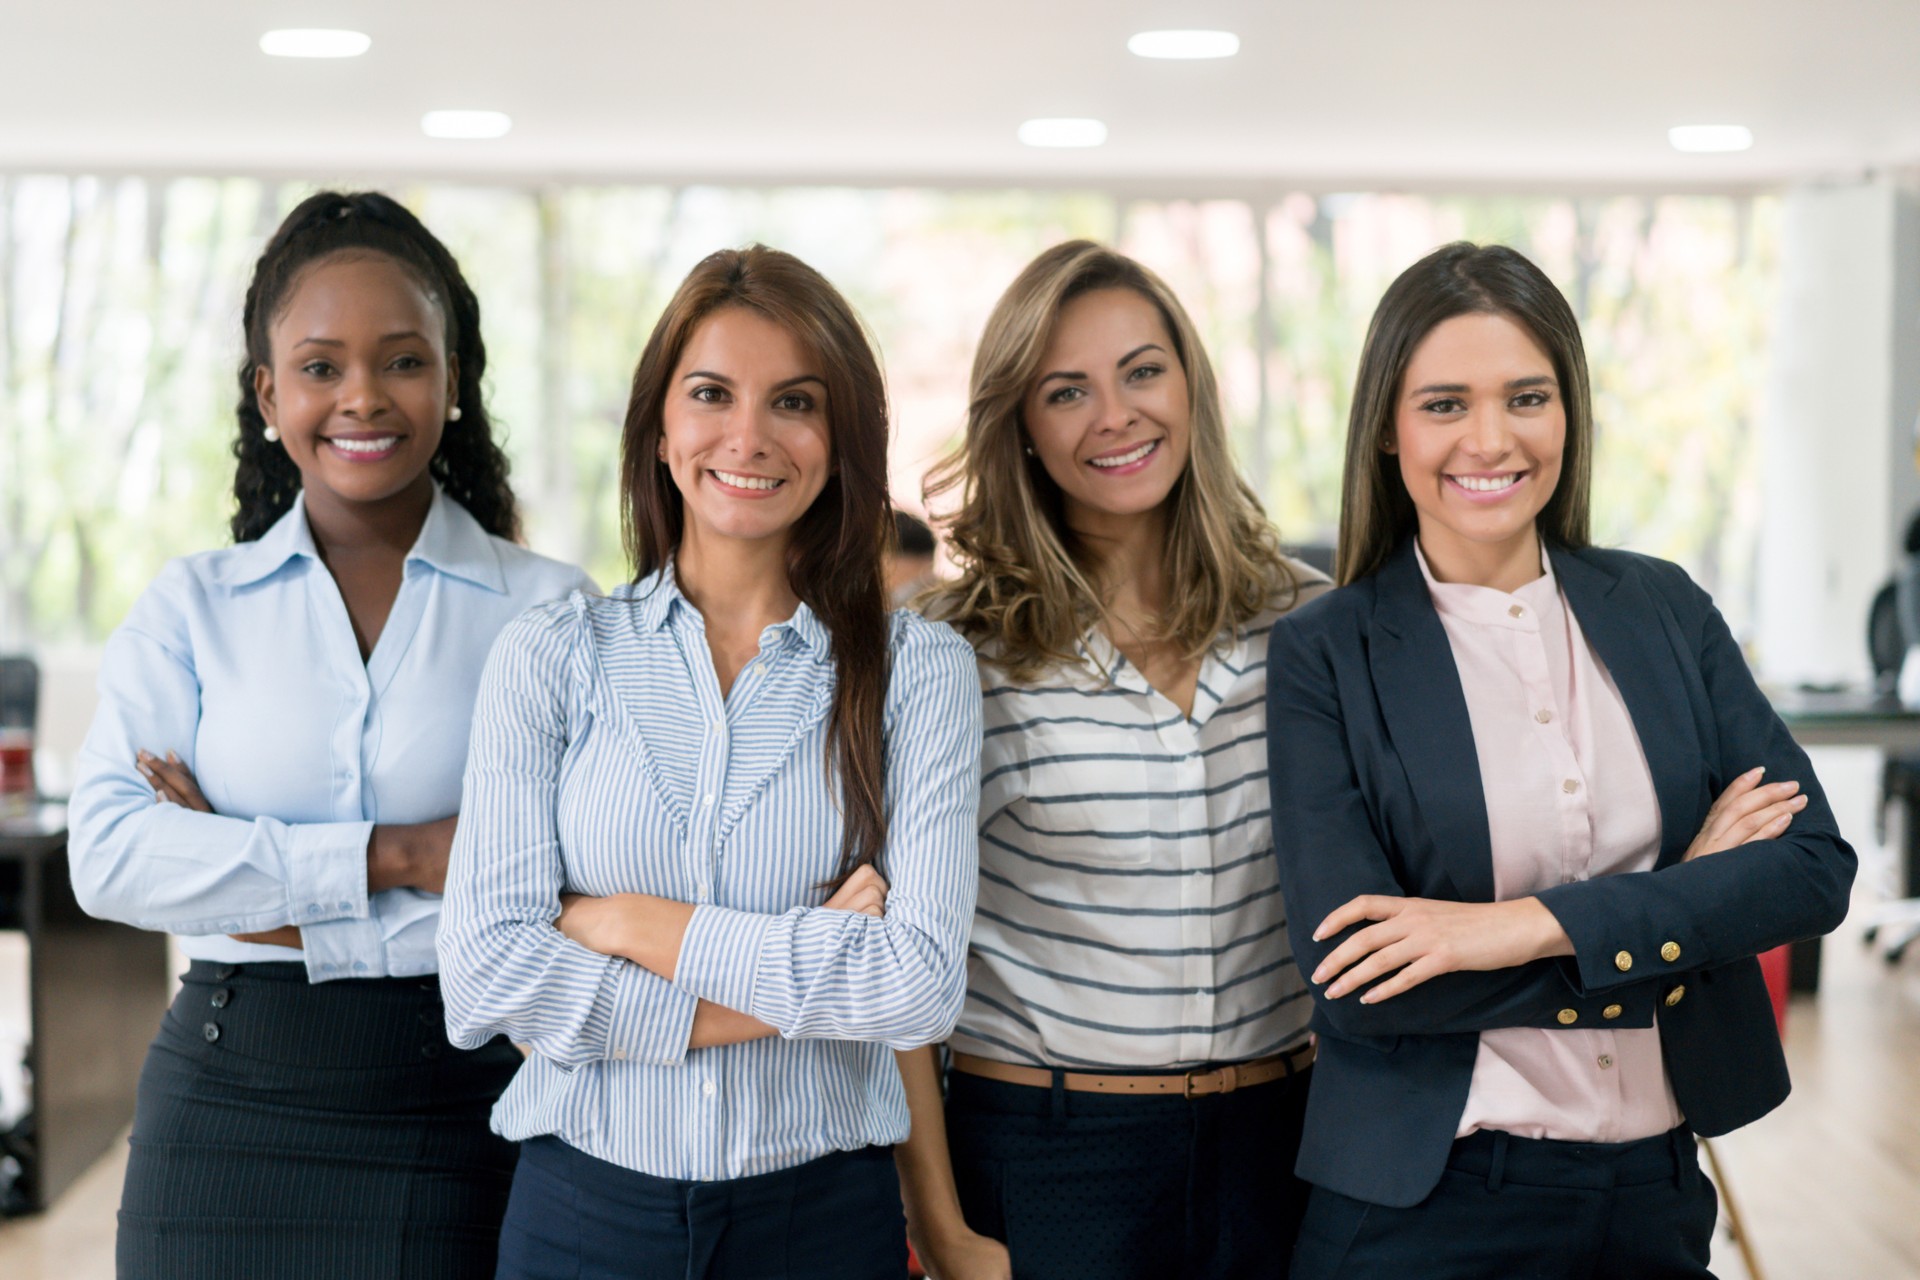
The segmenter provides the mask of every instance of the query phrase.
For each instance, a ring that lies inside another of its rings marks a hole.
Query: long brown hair
[[[1072,300],[1095,289],[1124,288],[1141,295],[1158,309],[1188,381],[1192,444],[1188,464],[1167,498],[1170,508],[1165,554],[1168,579],[1180,587],[1157,636],[1175,641],[1188,658],[1199,657],[1227,630],[1245,626],[1263,611],[1291,600],[1299,584],[1256,497],[1237,471],[1229,448],[1215,375],[1192,321],[1166,282],[1134,260],[1093,242],[1078,239],[1055,246],[1034,259],[999,298],[988,320],[972,367],[968,421],[963,449],[936,468],[926,488],[930,508],[950,490],[959,489],[962,503],[949,522],[951,550],[962,574],[930,602],[930,611],[957,627],[1014,680],[1026,681],[1051,664],[1075,661],[1078,642],[1104,615],[1104,599],[1092,565],[1065,525],[1061,491],[1025,447],[1022,407],[1060,312]]]
[[[1401,477],[1382,446],[1391,439],[1405,371],[1422,339],[1442,322],[1466,314],[1499,314],[1525,328],[1549,355],[1565,406],[1566,429],[1561,478],[1535,522],[1541,536],[1574,549],[1589,545],[1592,421],[1589,375],[1577,321],[1563,294],[1533,262],[1507,246],[1454,242],[1434,251],[1408,268],[1388,288],[1372,317],[1358,368],[1350,413],[1336,567],[1338,584],[1345,585],[1376,572],[1417,528],[1416,509]]]
[[[861,864],[877,864],[886,837],[884,708],[889,676],[889,625],[882,560],[892,525],[887,466],[888,410],[879,362],[855,311],[824,277],[791,254],[758,245],[713,253],[691,270],[654,327],[635,370],[622,439],[623,536],[637,583],[669,564],[681,544],[685,517],[683,499],[659,453],[665,399],[683,351],[701,322],[723,307],[745,307],[783,327],[817,363],[826,385],[825,405],[833,464],[825,486],[794,528],[788,567],[790,586],[829,632],[835,665],[835,684],[826,747],[829,780],[838,772],[844,824],[839,881]]]

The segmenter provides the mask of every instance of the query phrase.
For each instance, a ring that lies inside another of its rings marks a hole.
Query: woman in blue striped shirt
[[[1281,1274],[1305,1193],[1291,1172],[1306,1091],[1308,1000],[1286,945],[1265,778],[1264,699],[1267,635],[1278,615],[1321,588],[1317,573],[1283,556],[1255,497],[1234,472],[1212,371],[1193,325],[1167,285],[1134,261],[1088,242],[1068,242],[1036,258],[995,305],[975,360],[966,447],[935,485],[962,491],[952,537],[963,575],[933,606],[978,645],[986,701],[980,836],[981,882],[965,1008],[955,1033],[944,1126],[932,1052],[901,1054],[915,1126],[899,1161],[916,1244],[938,1280],[1023,1280],[1216,1278]]]
[[[483,682],[440,942],[450,1032],[465,1045],[505,1031],[532,1051],[494,1116],[496,1131],[524,1143],[502,1239],[502,1277],[767,1276],[849,1279],[904,1275],[904,1225],[889,1145],[905,1139],[909,1113],[891,1051],[944,1039],[959,1012],[975,891],[980,701],[971,648],[948,628],[886,607],[881,560],[889,529],[884,382],[856,315],[824,279],[792,256],[759,246],[714,254],[694,269],[660,318],[637,367],[623,438],[624,522],[636,580],[600,600],[583,596],[526,614],[501,635]]]

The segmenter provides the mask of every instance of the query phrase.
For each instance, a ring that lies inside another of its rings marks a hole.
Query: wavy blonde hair
[[[1191,319],[1164,281],[1131,258],[1087,240],[1053,246],[1030,263],[999,298],[988,320],[972,366],[968,420],[963,447],[932,471],[925,492],[931,510],[943,495],[959,491],[959,509],[945,522],[960,575],[924,601],[929,613],[955,626],[1014,681],[1029,681],[1048,666],[1079,661],[1078,643],[1106,612],[1095,564],[1065,526],[1062,495],[1037,458],[1027,455],[1022,410],[1058,316],[1068,302],[1095,289],[1121,288],[1135,291],[1158,309],[1188,380],[1192,440],[1188,464],[1171,491],[1164,568],[1179,594],[1152,639],[1174,641],[1190,660],[1205,653],[1224,632],[1240,630],[1266,609],[1290,602],[1300,586],[1254,493],[1237,472],[1228,443],[1215,375]]]

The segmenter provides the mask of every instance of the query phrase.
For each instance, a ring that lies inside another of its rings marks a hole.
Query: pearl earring
[[[448,419],[449,422],[457,422],[461,420],[463,413],[461,407],[456,404],[449,410]]]
[[[1024,445],[1024,453],[1029,457],[1037,456],[1035,451],[1031,444]]]
[[[264,439],[269,443],[274,443],[279,441],[279,434],[276,427],[269,425],[264,428],[263,435]]]

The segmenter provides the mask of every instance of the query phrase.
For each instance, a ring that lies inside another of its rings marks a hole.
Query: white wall
[[[1863,681],[1869,675],[1864,624],[1872,595],[1891,573],[1904,523],[1920,499],[1920,478],[1914,466],[1914,427],[1920,408],[1920,195],[1900,181],[1877,179],[1796,189],[1787,196],[1778,323],[1762,417],[1764,508],[1758,580],[1757,656],[1761,670],[1773,680]]]

